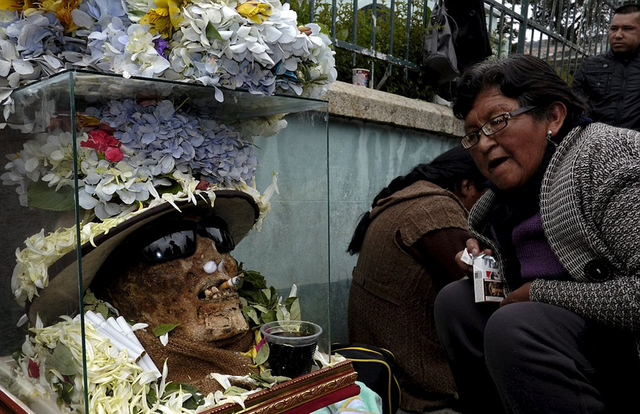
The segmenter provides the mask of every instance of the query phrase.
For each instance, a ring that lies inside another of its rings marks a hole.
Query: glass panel
[[[254,340],[235,296],[223,282],[235,272],[230,258],[221,253],[230,249],[228,234],[235,238],[238,246],[231,254],[247,269],[257,269],[286,298],[293,283],[298,285],[303,318],[320,324],[325,331],[320,349],[329,350],[328,281],[327,102],[288,96],[260,96],[241,91],[219,90],[224,102],[217,102],[215,88],[177,82],[136,79],[71,70],[14,91],[14,110],[0,134],[0,152],[8,157],[0,192],[4,219],[0,225],[5,239],[0,251],[3,265],[0,284],[0,378],[0,397],[17,397],[39,413],[63,401],[76,412],[110,412],[107,399],[95,398],[100,389],[109,395],[150,397],[157,389],[164,353],[195,343],[218,344],[224,350],[241,337],[250,344]],[[135,337],[127,320],[101,319],[100,314],[116,316],[103,299],[128,315],[143,315],[151,326],[172,332],[168,347],[152,352],[145,339],[158,343],[159,330]],[[249,231],[260,212],[268,209],[263,192],[272,182],[272,171],[278,171],[281,194],[274,196],[262,233]],[[160,238],[177,245],[161,253],[161,260],[139,254]],[[173,373],[199,364],[179,363],[171,353],[169,381]],[[163,199],[180,206],[182,215]],[[17,305],[13,295],[17,294],[25,307]],[[205,383],[196,386],[206,396]],[[169,402],[166,389],[161,404]],[[257,158],[261,162],[254,177]],[[224,221],[210,219],[212,213]]]
[[[6,127],[0,131],[0,152],[9,160],[3,166],[0,195],[4,209],[2,226],[3,242],[0,252],[4,265],[0,271],[0,292],[2,313],[0,341],[0,384],[24,401],[36,412],[45,412],[56,406],[57,392],[51,387],[42,387],[41,382],[52,380],[70,402],[70,406],[77,412],[85,412],[84,376],[83,372],[84,346],[82,333],[83,327],[79,319],[63,321],[56,319],[60,315],[75,315],[80,297],[76,237],[77,219],[75,198],[76,190],[76,131],[73,118],[72,75],[65,73],[21,91]],[[53,381],[52,369],[61,373],[59,378]],[[49,306],[56,307],[55,313],[47,313]],[[42,320],[38,320],[39,309],[43,311]],[[32,315],[27,323],[25,313]],[[49,325],[57,321],[55,328]]]
[[[255,139],[255,143],[259,149],[261,166],[257,174],[257,189],[265,188],[272,181],[272,172],[277,171],[279,194],[272,198],[272,210],[266,218],[261,231],[249,234],[235,250],[236,259],[243,262],[246,268],[260,271],[286,299],[294,283],[297,287],[302,309],[302,319],[311,321],[320,325],[324,331],[319,344],[321,351],[329,351],[330,335],[328,300],[329,296],[328,285],[329,274],[328,259],[329,240],[327,162],[327,131],[323,126],[326,122],[326,107],[317,110],[300,114],[291,114],[285,118],[289,125],[275,137]]]

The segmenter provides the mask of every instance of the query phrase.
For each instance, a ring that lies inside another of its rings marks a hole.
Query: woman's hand
[[[527,282],[515,290],[500,303],[500,306],[504,306],[511,303],[520,302],[530,301],[530,295],[529,297],[530,287],[532,282]]]
[[[471,238],[466,241],[466,249],[471,255],[476,256],[482,253],[488,255],[492,255],[492,251],[489,249],[480,250],[480,246],[478,240],[474,238]],[[461,260],[464,251],[460,251],[455,255],[455,260],[461,268],[467,272],[472,272],[472,266],[465,263]]]

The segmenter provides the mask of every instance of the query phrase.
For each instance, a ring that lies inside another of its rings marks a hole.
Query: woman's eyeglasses
[[[529,111],[535,108],[535,106],[528,106],[526,107],[522,107],[510,112],[499,115],[491,119],[485,123],[478,129],[467,134],[461,139],[462,146],[466,149],[470,149],[478,143],[480,138],[480,134],[482,133],[486,136],[490,136],[504,129],[508,124],[508,120],[516,116]]]
[[[155,223],[143,232],[144,236],[138,242],[142,247],[141,253],[144,259],[149,262],[162,262],[190,256],[196,252],[196,234],[211,239],[215,244],[216,250],[220,253],[226,253],[232,251],[236,246],[225,221],[218,217],[213,216],[202,219],[198,222],[184,219],[163,220],[159,223]]]

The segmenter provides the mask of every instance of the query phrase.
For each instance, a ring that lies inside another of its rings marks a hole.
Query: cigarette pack
[[[473,275],[475,302],[501,302],[504,298],[503,283],[500,277],[500,271],[495,260],[491,255],[481,254],[474,256],[470,255],[465,249],[462,260],[466,263],[473,266]]]

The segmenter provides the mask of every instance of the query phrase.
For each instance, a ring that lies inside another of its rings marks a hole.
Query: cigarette
[[[128,339],[140,345],[144,349],[139,341],[137,337],[124,317],[120,316],[115,320],[119,326],[121,330],[125,335]],[[146,351],[137,362],[139,366],[148,371],[152,371],[155,373],[155,377],[158,378],[162,376],[160,372],[151,359]]]
[[[236,289],[238,284],[240,280],[240,276],[236,276],[226,281],[222,284],[219,286],[219,290],[228,289]]]
[[[136,339],[137,344],[130,339],[126,337],[124,333],[110,324],[103,318],[91,311],[87,311],[86,314],[87,319],[96,329],[99,332],[104,336],[111,339],[115,347],[120,350],[127,349],[134,360],[138,360],[145,352],[144,348],[139,343]]]

